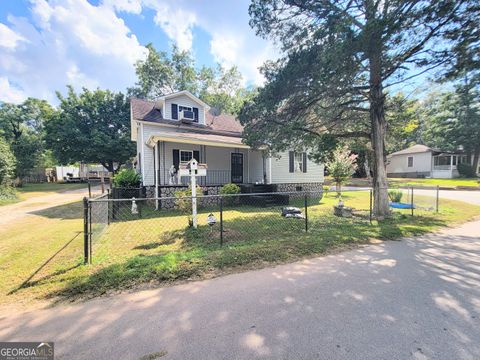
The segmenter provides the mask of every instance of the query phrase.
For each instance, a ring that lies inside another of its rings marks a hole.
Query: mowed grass
[[[446,188],[455,189],[458,187],[463,187],[480,188],[480,178],[466,178],[444,179],[432,179],[410,178],[389,178],[388,180],[389,186],[393,187],[396,186],[417,186],[434,187],[438,185],[442,188]],[[364,178],[353,178],[349,180],[347,185],[358,186],[371,186],[371,181]],[[333,181],[330,177],[326,177],[326,181],[331,185],[335,185]]]
[[[396,179],[390,178],[388,183],[393,184],[407,185],[414,186],[438,186],[446,188],[467,187],[480,187],[480,179],[476,178],[465,179],[461,178],[451,179]]]
[[[37,300],[52,299],[56,301],[84,299],[102,295],[114,291],[148,285],[166,284],[181,280],[196,279],[228,272],[263,267],[269,264],[283,263],[310,256],[323,254],[333,249],[348,248],[367,243],[372,239],[395,239],[403,236],[424,234],[440,227],[465,221],[480,214],[480,207],[449,200],[441,200],[439,214],[425,210],[435,203],[431,198],[424,197],[422,209],[415,210],[416,216],[411,217],[409,210],[396,211],[392,218],[370,225],[368,219],[369,192],[349,192],[342,195],[345,204],[361,210],[359,217],[352,219],[339,218],[332,215],[332,206],[339,200],[332,194],[308,208],[309,231],[305,233],[305,222],[300,219],[284,219],[279,214],[279,209],[245,207],[227,208],[224,212],[224,245],[220,245],[219,223],[211,227],[205,224],[210,211],[200,211],[199,226],[196,230],[187,227],[187,217],[174,211],[160,214],[145,208],[140,219],[131,215],[129,207],[125,208],[124,221],[114,222],[101,232],[95,232],[93,247],[93,264],[88,266],[83,265],[83,237],[81,233],[83,225],[81,203],[75,203],[45,210],[28,219],[28,223],[12,224],[0,231],[0,268],[2,272],[0,279],[0,304],[22,303],[29,304]],[[219,219],[218,209],[212,213]],[[299,201],[296,205],[301,206],[304,201]]]

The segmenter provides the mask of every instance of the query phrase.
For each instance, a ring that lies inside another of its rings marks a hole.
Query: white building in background
[[[387,156],[387,176],[392,177],[419,178],[419,177],[434,178],[454,178],[459,176],[457,168],[460,163],[467,163],[467,157],[464,153],[458,152],[446,152],[423,145],[417,144],[406,149],[395,152]]]

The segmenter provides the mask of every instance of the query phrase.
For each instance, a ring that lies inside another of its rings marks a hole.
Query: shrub
[[[457,165],[457,169],[461,177],[468,178],[472,178],[476,177],[476,174],[473,167],[471,165],[464,163],[462,163]]]
[[[16,189],[11,186],[5,185],[0,185],[0,200],[12,200],[17,198],[17,195],[15,190]]]
[[[334,152],[331,160],[326,163],[330,176],[332,177],[336,185],[336,189],[337,193],[341,194],[341,185],[345,183],[347,179],[353,175],[357,168],[356,161],[358,155],[352,154],[350,152],[346,147],[336,149]]]
[[[327,197],[330,190],[330,186],[324,185],[323,187],[323,191],[326,198]]]
[[[189,188],[184,190],[175,191],[174,195],[176,199],[175,202],[175,207],[183,213],[188,215],[188,222],[189,226],[192,226],[191,212],[192,206],[192,200],[191,202],[192,191],[190,185]],[[198,209],[198,201],[203,195],[203,189],[199,186],[197,186],[196,191],[197,205]]]
[[[231,183],[230,183],[222,186],[220,190],[220,194],[224,195],[233,194],[239,194],[241,190],[239,186],[235,184]]]
[[[6,183],[10,180],[14,173],[16,161],[14,156],[10,149],[9,145],[7,143],[4,139],[0,138],[0,186]]]
[[[135,170],[131,169],[122,169],[114,176],[113,181],[115,187],[130,188],[136,188],[140,186],[141,182],[141,176]]]
[[[401,202],[402,196],[403,196],[403,192],[400,190],[389,190],[388,192],[388,196],[392,203],[393,202],[397,202],[397,203]]]
[[[219,193],[223,195],[228,195],[239,194],[241,190],[239,186],[235,184],[231,183],[222,186]],[[224,198],[224,200],[227,205],[231,205],[237,202],[238,198],[237,196],[229,196]]]

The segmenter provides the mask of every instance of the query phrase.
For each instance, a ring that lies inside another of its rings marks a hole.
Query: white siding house
[[[180,164],[195,158],[201,163],[207,164],[207,176],[200,179],[200,184],[209,188],[231,182],[241,184],[273,184],[279,191],[295,189],[322,189],[324,168],[322,164],[316,163],[308,157],[308,151],[298,153],[288,152],[277,154],[272,157],[266,156],[264,151],[251,148],[242,142],[242,126],[233,116],[212,114],[208,105],[185,90],[159,99],[155,102],[131,98],[131,118],[132,140],[137,143],[137,159],[136,168],[141,175],[144,186],[154,188],[157,195],[162,187],[181,186],[186,184],[186,179],[180,179],[175,175]]]
[[[390,177],[396,177],[415,178],[419,177],[436,178],[454,178],[459,176],[457,168],[459,163],[467,162],[467,158],[465,154],[461,153],[444,152],[444,151],[433,149],[427,146],[418,144],[408,148],[391,154],[387,156],[387,175]]]

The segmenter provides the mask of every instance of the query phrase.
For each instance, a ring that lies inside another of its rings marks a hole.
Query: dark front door
[[[232,153],[231,156],[231,182],[234,183],[243,183],[243,154],[239,153]]]

